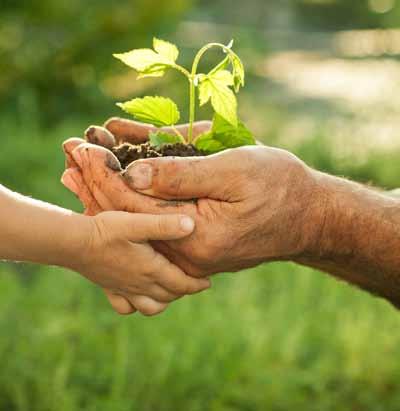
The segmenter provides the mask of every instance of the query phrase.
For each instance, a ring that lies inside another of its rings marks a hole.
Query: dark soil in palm
[[[152,146],[148,143],[144,143],[139,145],[134,145],[127,143],[125,143],[112,148],[112,151],[120,161],[122,168],[126,168],[131,163],[136,160],[141,159],[172,156],[181,157],[187,157],[202,156],[206,154],[192,145],[186,145],[181,143],[171,144],[165,144],[159,148]]]

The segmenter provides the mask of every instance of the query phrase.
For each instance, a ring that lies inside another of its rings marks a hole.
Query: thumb
[[[129,166],[123,174],[126,183],[132,188],[145,194],[160,198],[169,199],[177,199],[212,198],[218,200],[226,200],[225,192],[225,188],[229,178],[237,175],[236,162],[233,158],[217,154],[205,157],[189,157],[185,158],[175,157],[168,157],[135,161]]]
[[[124,236],[131,241],[138,242],[154,240],[174,240],[184,238],[193,232],[195,224],[192,218],[184,215],[165,214],[161,215],[141,214],[122,212],[116,212],[106,212],[98,215],[99,218],[110,218],[110,225],[114,231],[120,235]]]

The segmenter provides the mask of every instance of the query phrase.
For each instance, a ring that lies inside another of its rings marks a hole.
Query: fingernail
[[[64,173],[64,174],[61,179],[62,183],[70,190],[75,194],[77,194],[79,189],[78,186],[72,177],[68,173]]]
[[[85,132],[85,137],[87,141],[93,144],[103,146],[110,149],[117,144],[113,135],[110,131],[103,127],[95,126],[90,126]]]
[[[133,164],[124,174],[124,176],[132,187],[139,190],[143,190],[151,188],[152,184],[152,172],[153,172],[151,164],[142,164]]]
[[[180,223],[181,227],[184,232],[190,233],[194,230],[195,224],[193,219],[187,216],[185,216],[181,218]]]

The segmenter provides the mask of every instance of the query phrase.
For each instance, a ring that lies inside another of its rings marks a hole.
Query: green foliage
[[[226,149],[238,147],[246,145],[255,145],[256,142],[252,134],[240,120],[237,127],[235,127],[218,114],[215,114],[211,131],[203,134],[197,137],[194,142],[195,146],[199,149],[208,153],[215,153]]]
[[[231,50],[224,60],[223,60],[206,75],[199,74],[199,97],[201,106],[211,101],[214,111],[235,127],[238,127],[237,110],[237,102],[234,94],[230,87],[234,86],[234,91],[238,92],[241,86],[244,86],[244,82],[245,74],[243,64],[239,57]],[[230,65],[233,72],[226,70]],[[230,49],[233,43],[227,46]]]
[[[209,75],[212,75],[222,70],[226,70],[230,64],[232,67],[232,72],[235,91],[238,92],[240,88],[244,86],[245,82],[245,72],[243,64],[241,60],[235,52],[231,51],[225,58],[222,62],[221,62],[209,72]]]
[[[179,52],[176,46],[168,42],[155,38],[154,37],[153,42],[154,50],[148,49],[141,49],[133,50],[129,52],[120,54],[114,54],[115,57],[130,67],[135,69],[139,74],[138,78],[153,77],[160,77],[164,75],[166,70],[171,67],[174,67],[176,61],[179,55]]]
[[[254,144],[254,139],[248,129],[238,121],[237,112],[237,101],[234,91],[238,92],[244,81],[245,74],[243,64],[237,54],[232,51],[233,40],[227,46],[217,43],[210,43],[203,47],[196,55],[190,72],[183,67],[177,64],[179,50],[174,44],[155,38],[153,38],[153,49],[138,49],[120,54],[114,54],[115,57],[138,72],[138,78],[149,77],[162,77],[168,68],[174,68],[186,76],[190,87],[190,110],[188,143],[193,143],[193,125],[195,118],[195,96],[197,87],[201,107],[210,101],[216,115],[214,125],[218,130],[200,137],[197,141],[197,145],[209,153],[220,151],[226,148],[237,147],[247,144]],[[179,119],[179,112],[176,106],[172,101],[158,97],[146,97],[142,99],[136,99],[123,103],[117,103],[123,110],[131,114],[138,120],[158,126],[175,125]],[[214,47],[218,47],[228,55],[207,74],[197,73],[198,65],[205,52]],[[153,145],[161,144],[172,139],[164,135],[151,141]]]
[[[390,305],[311,270],[288,264],[269,265],[233,275],[215,277],[212,289],[199,295],[177,301],[162,316],[149,319],[135,315],[123,319],[111,311],[101,292],[71,272],[32,265],[0,263],[0,355],[3,360],[0,376],[0,409],[14,411],[134,411],[162,411],[179,410],[202,411],[298,410],[317,411],[355,410],[370,411],[398,411],[400,402],[398,386],[400,375],[400,316]],[[108,58],[116,50],[127,50],[151,42],[148,33],[173,33],[192,2],[184,0],[122,0],[112,8],[109,1],[101,0],[88,2],[51,0],[31,1],[3,0],[0,9],[0,127],[2,131],[0,173],[2,183],[25,194],[81,211],[80,203],[58,182],[65,165],[59,146],[66,137],[77,135],[89,124],[103,122],[110,113],[110,96],[103,94],[99,84],[119,66]],[[394,12],[378,14],[368,9],[368,1],[330,0],[296,1],[256,0],[241,2],[205,0],[188,19],[222,24],[218,36],[224,37],[226,22],[237,26],[235,34],[246,53],[263,50],[252,63],[263,64],[265,51],[276,46],[273,27],[264,23],[283,15],[293,36],[284,39],[284,50],[302,43],[296,36],[300,28],[311,29],[398,27],[400,2],[395,2]],[[379,149],[366,153],[362,163],[355,161],[351,154],[336,156],[332,147],[332,134],[326,129],[326,135],[311,133],[303,143],[288,138],[284,146],[318,169],[382,187],[397,187],[400,180],[400,151]],[[248,116],[266,142],[282,147],[278,137],[287,124],[293,106],[279,88],[279,98],[264,93],[277,85],[264,82],[250,70],[246,98],[256,103],[248,107]],[[297,101],[298,106],[315,106],[318,113],[320,100]],[[325,123],[314,111],[310,121]],[[11,118],[5,116],[7,110],[22,114]],[[266,41],[264,30],[266,26],[273,32]],[[271,122],[276,122],[276,141],[271,130]],[[46,129],[40,126],[39,117],[46,119]],[[199,40],[190,37],[187,46]],[[275,113],[287,105],[278,118]]]
[[[117,64],[109,58],[113,51],[137,47],[152,39],[149,33],[170,33],[175,31],[177,23],[182,20],[183,15],[192,7],[194,0],[122,0],[114,5],[105,0],[90,1],[84,4],[77,0],[62,2],[55,0],[43,0],[39,2],[1,0],[0,12],[0,107],[15,112],[17,105],[22,104],[27,92],[31,93],[38,105],[40,117],[44,124],[55,123],[67,116],[78,116],[85,112],[93,116],[105,117],[110,114],[110,98],[116,98],[103,88],[114,77],[118,77]]]
[[[185,142],[184,138],[179,135],[173,135],[165,132],[159,131],[155,132],[150,133],[149,137],[149,141],[152,146],[159,147],[165,144],[183,143]]]
[[[211,101],[214,111],[235,127],[237,127],[237,102],[234,93],[229,87],[234,85],[233,76],[228,70],[220,70],[214,73],[200,77],[199,92],[200,105],[205,105],[211,98]]]
[[[55,268],[21,264],[0,263],[0,356],[3,360],[0,375],[0,410],[31,411],[134,411],[169,411],[173,410],[208,411],[292,410],[313,411],[359,410],[366,411],[398,411],[400,400],[399,386],[400,362],[392,360],[400,356],[400,315],[389,304],[317,272],[290,264],[267,265],[240,273],[214,277],[212,290],[175,302],[160,317],[144,318],[137,314],[124,318],[112,312],[102,292],[74,273]],[[64,169],[64,157],[59,147],[66,136],[74,136],[94,119],[90,115],[74,120],[67,118],[49,130],[38,126],[33,116],[23,122],[0,113],[2,131],[0,173],[2,183],[19,192],[82,212],[81,204],[58,181]],[[343,175],[384,187],[397,187],[400,173],[399,151],[381,154],[373,150],[361,165],[349,158],[335,157],[328,143],[330,135],[315,134],[293,151],[309,164],[338,175]]]
[[[177,105],[170,99],[162,97],[152,97],[148,96],[143,98],[138,98],[122,103],[117,103],[124,111],[134,116],[139,121],[157,126],[169,126],[177,124],[180,118],[180,114]]]
[[[179,51],[177,47],[173,44],[166,41],[160,39],[154,38],[153,41],[153,46],[155,51],[169,61],[175,63],[179,56]]]
[[[231,276],[220,276],[214,279],[212,290],[173,303],[162,316],[149,319],[137,314],[123,318],[112,312],[100,290],[72,273],[55,268],[41,268],[35,272],[33,266],[0,263],[0,328],[3,333],[0,342],[0,355],[4,359],[0,376],[0,410],[56,411],[108,411],[112,410],[169,411],[173,410],[212,411],[286,410],[313,411],[359,410],[368,411],[397,411],[400,398],[398,389],[399,363],[392,360],[400,355],[400,319],[398,313],[388,304],[314,271],[285,264],[268,265]]]
[[[200,135],[195,139],[194,144],[198,149],[210,154],[212,153],[216,153],[222,151],[227,148],[221,142],[216,139],[215,138],[212,132],[207,132]]]

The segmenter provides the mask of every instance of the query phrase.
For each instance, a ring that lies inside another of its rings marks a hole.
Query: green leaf
[[[149,138],[150,143],[152,146],[159,147],[163,145],[164,144],[169,144],[182,143],[182,139],[181,137],[177,135],[173,135],[162,131],[158,131],[150,133]]]
[[[148,48],[142,49],[137,49],[124,53],[114,54],[114,57],[120,60],[127,65],[135,69],[139,74],[138,78],[149,77],[161,77],[167,69],[174,66],[179,54],[177,47],[171,43],[159,39],[153,38],[153,44],[154,50]]]
[[[211,103],[216,113],[217,113],[234,126],[237,127],[237,103],[235,95],[229,87],[233,85],[234,81],[231,73],[226,70],[219,70],[214,73],[209,74],[205,76],[200,77],[199,92],[200,105],[205,105],[211,98]]]
[[[231,52],[230,57],[233,70],[234,86],[235,91],[238,92],[240,88],[244,86],[245,82],[245,75],[244,66],[241,60],[238,55],[233,52]]]
[[[194,144],[196,148],[210,154],[218,152],[224,150],[225,148],[223,144],[214,138],[214,134],[212,132],[208,132],[200,135],[196,138]]]
[[[154,38],[153,41],[153,47],[154,49],[158,54],[175,63],[179,55],[179,51],[177,47],[173,44],[166,41],[160,39]]]
[[[200,81],[198,88],[199,90],[199,95],[200,105],[202,106],[206,104],[210,99],[213,93],[213,88],[212,81],[211,83],[205,75],[205,78],[199,77]]]
[[[257,145],[256,141],[253,135],[249,129],[245,126],[243,122],[239,121],[238,123],[238,127],[234,127],[223,118],[216,114],[214,117],[213,122],[212,131],[215,137],[219,141],[227,147],[231,148],[246,145]]]
[[[127,65],[133,68],[139,72],[141,72],[152,69],[161,69],[165,67],[171,62],[163,56],[150,49],[137,49],[124,53],[118,54],[114,54],[114,57],[120,60]]]
[[[211,72],[207,75],[200,76],[199,81],[200,79],[200,84],[208,80],[212,82],[216,88],[220,88],[233,86],[234,84],[234,79],[231,73],[227,70],[221,68],[215,72]]]
[[[226,87],[216,90],[211,97],[211,102],[214,110],[217,113],[228,122],[236,128],[238,124],[237,115],[237,101],[235,96],[232,90]]]
[[[159,66],[155,66],[148,69],[142,71],[138,73],[137,79],[138,79],[149,77],[162,77],[165,73],[166,67],[162,68]]]
[[[234,88],[237,93],[239,91],[240,87],[244,86],[245,80],[245,73],[243,64],[241,60],[237,54],[232,51],[222,61],[209,72],[209,75],[215,74],[217,72],[222,70],[226,70],[231,64],[232,68],[232,73],[234,84]]]
[[[230,148],[234,148],[246,145],[255,145],[256,141],[251,133],[242,122],[238,121],[238,127],[234,127],[222,117],[217,114],[214,117],[212,128],[210,132],[202,134],[196,138],[194,143],[197,148],[206,152],[207,153],[215,153]]]
[[[155,96],[157,97],[150,97],[138,98],[122,103],[117,103],[124,111],[134,116],[139,121],[155,125],[156,126],[166,126],[175,125],[180,120],[180,114],[177,106],[171,99]]]

